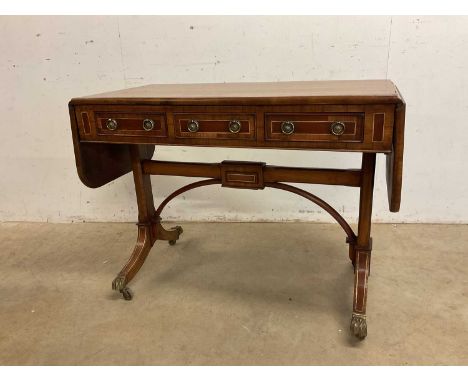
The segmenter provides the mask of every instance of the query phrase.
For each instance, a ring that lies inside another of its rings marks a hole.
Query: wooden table
[[[405,105],[402,97],[393,83],[387,80],[341,81],[160,85],[152,85],[91,96],[72,99],[69,104],[71,124],[77,170],[81,181],[89,187],[99,187],[129,172],[133,172],[138,208],[138,235],[135,247],[128,261],[112,283],[112,288],[120,292],[127,301],[133,297],[127,286],[141,267],[155,241],[163,239],[174,245],[183,231],[180,226],[166,230],[161,224],[161,214],[167,203],[180,194],[197,187],[216,184],[226,187],[250,189],[277,188],[297,194],[318,205],[330,214],[344,230],[349,248],[349,257],[354,267],[355,278],[351,332],[362,340],[367,334],[366,311],[367,287],[372,245],[370,234],[376,153],[384,153],[387,157],[387,186],[390,212],[398,212],[400,205],[402,175]],[[151,160],[156,146],[161,145],[343,151],[362,153],[362,168],[345,170],[304,167],[288,167],[270,166],[261,162],[224,161],[220,163],[194,163]],[[357,236],[339,213],[322,199],[287,183],[305,183],[360,187],[358,232]],[[150,175],[182,176],[208,178],[185,186],[168,196],[156,210],[153,202]]]

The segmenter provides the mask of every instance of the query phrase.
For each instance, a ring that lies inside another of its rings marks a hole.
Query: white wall
[[[76,173],[66,103],[72,97],[152,83],[217,82],[390,78],[396,82],[407,101],[407,126],[402,208],[400,214],[390,214],[387,207],[383,155],[379,155],[376,183],[374,216],[377,221],[412,222],[468,222],[468,170],[468,17],[170,17],[0,17],[0,84],[0,220],[59,221],[135,221],[136,207],[131,174],[96,190],[89,189],[81,184]],[[211,186],[190,192],[172,202],[165,211],[164,218],[176,220],[283,220],[330,221],[328,217],[313,205],[294,195],[274,190],[254,191],[232,190]],[[224,159],[259,160],[272,164],[309,166],[354,167],[360,164],[359,155],[317,152],[162,147],[157,149],[159,159],[172,160],[219,161]],[[305,187],[328,201],[348,218],[356,218],[358,194],[356,189],[311,185]],[[192,179],[152,177],[156,202]]]

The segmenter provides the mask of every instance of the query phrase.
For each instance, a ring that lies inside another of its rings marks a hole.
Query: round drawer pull
[[[144,119],[143,122],[143,129],[146,131],[152,131],[155,126],[155,124],[153,120],[151,119]]]
[[[229,122],[229,131],[232,133],[239,133],[241,129],[241,122],[237,120],[233,120]]]
[[[106,126],[108,130],[112,130],[112,131],[117,129],[118,125],[117,121],[114,119],[110,119],[109,117],[106,122]]]
[[[345,130],[345,124],[342,122],[340,122],[336,121],[338,122],[333,122],[330,127],[330,131],[333,135],[338,136],[343,135],[343,134]]]
[[[294,123],[290,121],[286,121],[281,123],[281,132],[286,135],[289,135],[293,133],[294,131]]]
[[[199,129],[199,122],[195,120],[192,120],[188,122],[187,127],[188,131],[192,133],[194,133],[198,131]]]

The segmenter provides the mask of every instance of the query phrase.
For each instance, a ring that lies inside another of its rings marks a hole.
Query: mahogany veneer
[[[361,340],[367,336],[366,304],[372,242],[370,235],[376,153],[387,154],[387,185],[390,211],[396,212],[400,209],[404,139],[405,103],[395,85],[389,80],[367,81],[338,81],[208,84],[152,85],[72,99],[69,104],[73,140],[78,173],[83,183],[90,187],[99,187],[129,172],[133,172],[139,213],[137,242],[131,257],[112,283],[113,288],[121,292],[125,299],[131,299],[132,295],[127,285],[143,264],[155,240],[165,240],[174,245],[182,232],[181,226],[166,231],[161,224],[161,212],[171,199],[193,188],[219,183],[222,187],[260,189],[271,187],[295,193],[317,204],[330,214],[345,231],[351,260],[355,271],[355,278],[351,332]],[[362,152],[362,165],[360,169],[341,170],[304,167],[278,167],[259,162],[225,161],[221,163],[200,163],[172,162],[152,160],[155,145],[168,145],[345,151]],[[358,235],[354,233],[350,226],[334,208],[318,197],[296,187],[281,182],[339,185],[360,188]],[[150,174],[209,178],[185,186],[169,195],[156,210],[153,203]]]

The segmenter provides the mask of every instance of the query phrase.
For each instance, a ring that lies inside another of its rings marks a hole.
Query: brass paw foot
[[[125,276],[119,275],[113,280],[112,285],[112,289],[115,290],[119,291],[127,301],[132,300],[133,295],[131,291],[126,285]]]
[[[367,327],[366,316],[362,314],[354,313],[352,315],[350,326],[351,333],[356,337],[361,340],[363,340],[367,335]]]
[[[126,284],[125,280],[125,276],[121,275],[119,275],[113,280],[112,285],[112,289],[120,291],[124,289]]]
[[[175,245],[179,237],[183,232],[183,230],[181,226],[175,226],[170,229],[170,231],[174,231],[177,232],[177,238],[175,239],[169,240],[169,244],[171,245]]]

